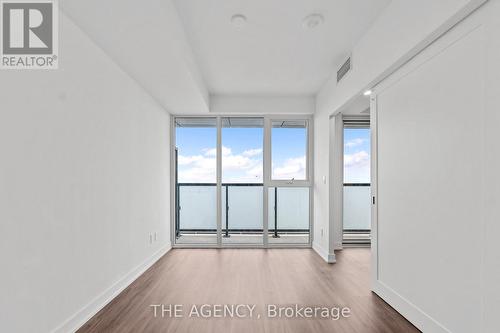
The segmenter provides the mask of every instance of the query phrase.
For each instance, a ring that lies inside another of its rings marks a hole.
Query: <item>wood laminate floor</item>
[[[365,248],[349,248],[337,253],[337,264],[328,265],[312,249],[174,249],[168,253],[81,328],[78,332],[191,332],[195,333],[212,332],[222,333],[227,332],[295,332],[299,333],[312,332],[398,332],[420,332],[369,289],[370,250]],[[350,307],[350,317],[336,320],[329,318],[268,318],[266,310],[269,304],[286,306],[339,307]],[[252,318],[203,318],[189,315],[193,305],[200,309],[201,304],[256,305]],[[163,318],[159,307],[155,318],[153,304],[164,304],[164,310],[171,304],[182,304],[182,318],[170,318],[166,312]]]

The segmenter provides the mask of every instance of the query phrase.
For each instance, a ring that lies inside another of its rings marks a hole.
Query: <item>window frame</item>
[[[264,163],[264,183],[269,187],[311,187],[313,179],[313,154],[312,156],[313,148],[313,125],[312,116],[308,115],[273,115],[265,117],[265,136],[264,153],[268,155],[263,158],[269,163]],[[302,120],[306,122],[306,172],[305,179],[301,180],[296,180],[272,179],[272,121],[281,121],[294,120]]]
[[[171,193],[170,197],[171,207],[170,211],[171,221],[170,225],[171,229],[171,243],[173,248],[292,248],[312,248],[314,231],[313,228],[313,183],[314,179],[313,168],[313,115],[307,114],[278,114],[274,115],[258,114],[240,114],[236,115],[228,114],[210,114],[208,115],[171,115],[170,128],[170,145],[171,149],[170,156],[170,169]],[[263,244],[224,244],[221,237],[222,233],[221,189],[222,185],[222,118],[227,117],[247,117],[264,118],[263,166]],[[217,243],[212,244],[207,243],[205,244],[197,243],[187,244],[177,243],[175,235],[176,214],[175,191],[176,174],[175,169],[176,125],[176,118],[216,118],[217,127],[217,208]],[[273,187],[309,187],[309,235],[307,243],[282,243],[270,244],[268,240],[268,190]],[[294,180],[292,183],[288,180],[271,180],[271,157],[271,148],[272,122],[278,120],[302,120],[306,121],[307,136],[306,151],[306,180]]]

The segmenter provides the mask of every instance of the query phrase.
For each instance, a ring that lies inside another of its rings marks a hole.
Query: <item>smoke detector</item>
[[[313,29],[317,27],[323,23],[324,19],[324,17],[320,14],[314,13],[316,14],[311,14],[305,17],[302,22],[302,26],[307,29]]]
[[[231,17],[231,22],[234,26],[238,27],[242,27],[246,25],[247,21],[247,17],[244,15],[240,14],[236,14]]]

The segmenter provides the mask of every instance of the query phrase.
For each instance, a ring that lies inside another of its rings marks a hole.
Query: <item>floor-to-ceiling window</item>
[[[269,203],[269,244],[290,243],[307,243],[309,239],[310,199],[310,183],[308,165],[308,121],[301,119],[288,120],[284,119],[274,119],[271,123],[271,179],[268,193]]]
[[[370,244],[371,216],[370,159],[370,131],[368,118],[350,119],[344,121],[344,181],[343,214],[343,240],[344,244]]]
[[[223,117],[221,134],[222,146],[222,238],[222,244],[263,244],[263,156],[264,134],[264,119],[253,117]]]
[[[175,131],[173,143],[174,159],[173,168],[175,181],[173,202],[175,206],[174,244],[188,246],[263,246],[310,246],[311,163],[309,154],[311,143],[310,117],[284,117],[277,119],[269,117],[249,117],[235,116],[231,117],[174,117]]]
[[[215,209],[217,200],[216,182],[217,138],[217,131],[216,118],[175,118],[175,204],[176,208],[175,217],[175,238],[177,244],[217,244],[217,214]]]

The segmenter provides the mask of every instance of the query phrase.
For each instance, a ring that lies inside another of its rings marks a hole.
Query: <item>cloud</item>
[[[227,147],[222,147],[223,178],[225,182],[262,182],[263,169],[262,156],[262,149],[258,148],[246,150],[239,154],[233,154],[231,149]],[[179,171],[179,182],[215,183],[216,179],[216,163],[215,148],[204,149],[202,155],[196,155],[188,156],[178,155]],[[344,159],[346,182],[369,182],[370,166],[370,155],[365,150],[351,154],[345,154]],[[272,174],[274,179],[304,179],[306,172],[306,156],[286,159],[283,163],[273,166]]]
[[[204,148],[203,151],[205,156],[209,156],[216,157],[216,152],[217,152],[216,148]],[[227,147],[223,146],[222,146],[221,150],[222,152],[222,156],[226,156],[231,155],[231,149]]]
[[[300,179],[304,179],[306,174],[305,169],[306,171],[306,156],[301,157],[293,158],[288,159],[281,165],[274,167],[272,173],[274,179],[293,179],[291,178]]]
[[[194,156],[185,156],[179,155],[178,158],[178,164],[181,165],[188,165],[200,160],[204,158],[204,157],[200,155]]]
[[[262,182],[262,156],[260,156],[263,150],[258,148],[247,150],[240,154],[233,154],[231,148],[222,146],[222,164],[223,180],[228,182],[232,181],[245,182]],[[216,148],[207,148],[202,150],[203,155],[196,155],[188,156],[178,155],[179,173],[179,182],[215,183],[216,179]]]
[[[246,150],[241,154],[244,156],[251,157],[261,155],[263,151],[263,149],[261,148],[255,148],[257,149],[252,149]]]
[[[216,176],[215,159],[214,163],[207,168],[199,167],[194,167],[186,169],[179,169],[179,182],[181,183],[185,182],[194,183],[216,183]]]
[[[263,170],[262,149],[258,148],[245,150],[240,154],[234,154],[230,148],[226,147],[222,147],[222,173],[224,182],[262,182]],[[196,155],[188,156],[178,155],[179,171],[179,182],[215,183],[216,179],[216,148],[208,148],[202,150],[203,155]],[[274,179],[304,179],[306,172],[306,156],[286,159],[283,163],[274,166],[272,171]]]
[[[248,170],[247,169],[246,175],[250,177],[252,179],[258,179],[262,180],[263,171],[263,167],[262,163],[260,163],[254,167]]]
[[[350,148],[351,148],[362,145],[367,140],[359,138],[355,138],[355,139],[350,140],[345,143],[345,147]]]
[[[344,157],[344,166],[347,168],[358,168],[362,167],[369,166],[370,162],[370,158],[369,154],[365,151],[361,151],[353,154],[345,154]]]
[[[216,160],[215,156],[210,156],[211,152],[207,150],[204,155],[197,155],[189,156],[179,155],[178,158],[179,173],[178,177],[180,182],[200,182],[198,183],[207,182],[215,182],[216,172]]]
[[[346,183],[370,183],[370,155],[365,151],[361,151],[353,154],[346,154],[344,157],[344,179]]]

